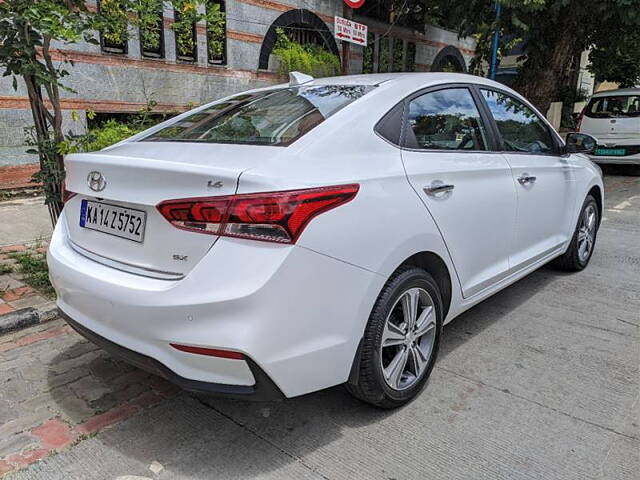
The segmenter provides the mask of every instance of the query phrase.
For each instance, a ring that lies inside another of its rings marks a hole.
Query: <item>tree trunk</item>
[[[546,115],[552,102],[558,100],[559,93],[564,86],[574,58],[580,47],[570,24],[560,22],[550,26],[541,36],[547,37],[536,45],[536,39],[530,39],[528,43],[532,47],[527,50],[526,59],[514,84],[514,88],[534,104],[542,114]],[[537,48],[539,44],[542,48]]]
[[[24,80],[26,85],[35,128],[35,139],[39,155],[40,170],[36,177],[41,181],[52,224],[55,225],[63,207],[61,195],[62,191],[61,184],[64,178],[63,162],[62,157],[56,150],[57,142],[52,138],[47,118],[52,116],[46,108],[41,90],[33,76],[25,76]]]

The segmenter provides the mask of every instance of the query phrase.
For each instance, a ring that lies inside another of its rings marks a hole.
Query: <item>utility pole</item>
[[[342,72],[345,76],[349,74],[350,62],[350,42],[342,40]],[[345,3],[343,5],[343,17],[352,21],[353,17],[353,9]]]
[[[490,64],[489,77],[490,79],[495,80],[497,71],[497,59],[500,37],[500,31],[497,24],[496,28],[494,32],[492,44]],[[496,16],[496,25],[500,18],[502,11],[502,6],[500,2],[496,2],[495,6]]]

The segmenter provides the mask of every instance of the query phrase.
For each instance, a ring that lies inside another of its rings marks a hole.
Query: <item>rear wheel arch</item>
[[[387,280],[392,278],[400,269],[408,267],[417,267],[423,269],[432,276],[438,286],[439,292],[441,296],[443,310],[442,319],[445,320],[449,310],[452,297],[452,279],[448,268],[445,262],[438,254],[428,251],[423,251],[414,254],[404,260],[389,276]],[[360,364],[362,349],[362,337],[356,350],[347,382],[353,385],[357,384],[359,375],[358,370],[358,365]]]
[[[449,310],[452,297],[452,281],[450,273],[444,260],[438,255],[432,252],[424,251],[415,254],[403,261],[398,267],[399,268],[406,266],[416,266],[428,272],[434,279],[438,286],[442,297],[443,309],[443,319],[446,319]]]

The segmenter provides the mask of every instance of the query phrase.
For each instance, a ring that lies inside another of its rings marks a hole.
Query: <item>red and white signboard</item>
[[[350,7],[356,9],[361,7],[365,2],[365,0],[344,0],[345,3]]]
[[[337,39],[353,43],[358,45],[365,46],[367,45],[367,34],[368,28],[367,26],[339,16],[334,16],[334,34]]]

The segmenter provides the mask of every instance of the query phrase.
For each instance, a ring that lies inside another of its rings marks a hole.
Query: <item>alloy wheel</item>
[[[432,355],[436,334],[436,314],[433,300],[426,290],[419,288],[410,288],[399,297],[386,319],[380,347],[380,357],[383,376],[388,386],[395,390],[404,390],[415,384],[425,373]]]
[[[590,255],[594,245],[596,229],[596,211],[594,205],[588,205],[584,210],[582,214],[577,238],[578,244],[578,255],[581,262],[586,262]]]

